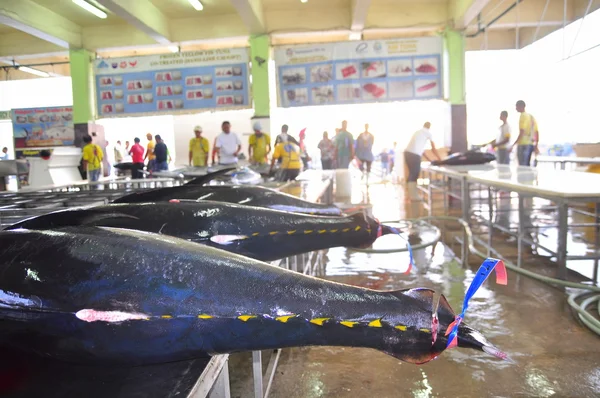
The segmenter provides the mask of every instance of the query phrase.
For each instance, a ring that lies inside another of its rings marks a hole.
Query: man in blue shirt
[[[338,169],[348,168],[351,160],[354,158],[354,139],[351,133],[347,132],[347,121],[344,120],[342,123],[342,127],[339,132],[334,138],[334,142],[336,149],[336,164]]]

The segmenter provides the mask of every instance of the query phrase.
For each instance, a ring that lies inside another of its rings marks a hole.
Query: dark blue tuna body
[[[233,203],[251,206],[263,207],[278,210],[319,215],[342,215],[341,211],[337,206],[309,202],[294,196],[259,186],[207,186],[191,184],[181,186],[164,188],[130,194],[117,199],[112,203],[134,203],[167,202],[174,199],[205,200]]]
[[[455,316],[443,298],[434,310],[432,292],[426,289],[391,292],[381,292],[325,281],[284,270],[247,258],[209,247],[166,236],[127,230],[93,227],[72,227],[51,231],[0,231],[0,341],[22,349],[70,361],[139,364],[180,360],[208,354],[310,345],[326,345],[370,347],[414,363],[426,362],[443,351],[447,341],[443,333]],[[479,334],[462,325],[459,345],[480,349],[488,344]],[[433,326],[432,311],[438,314],[439,328]]]
[[[279,259],[294,255],[338,246],[353,247],[363,247],[371,245],[379,235],[392,232],[386,227],[381,225],[374,219],[361,214],[343,217],[316,216],[220,202],[204,201],[191,201],[176,203],[113,204],[82,209],[72,209],[55,212],[25,220],[7,229],[18,229],[47,230],[61,227],[82,225],[116,227],[164,234],[224,249],[228,251],[264,261]]]

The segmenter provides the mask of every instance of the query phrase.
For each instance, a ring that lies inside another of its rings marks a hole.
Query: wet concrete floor
[[[576,320],[566,302],[566,294],[560,290],[511,272],[507,286],[496,285],[491,277],[471,301],[465,322],[485,335],[488,340],[507,353],[515,363],[504,362],[481,352],[462,348],[445,351],[439,358],[421,366],[402,362],[381,352],[358,348],[318,347],[289,349],[283,350],[269,397],[576,397],[600,397],[600,338],[589,331]],[[447,246],[440,244],[415,253],[417,266],[406,275],[408,257],[407,253],[385,254],[368,254],[352,252],[344,248],[328,250],[325,279],[381,290],[393,290],[418,287],[428,287],[445,294],[455,312],[460,311],[464,294],[482,260],[472,256],[466,268],[456,261]],[[355,188],[353,203],[369,200],[375,216],[382,220],[418,217],[426,214],[421,204],[405,204],[403,191],[392,185],[374,184],[367,193],[364,186]],[[231,355],[232,397],[253,397],[250,354]],[[552,262],[529,249],[525,263],[528,269],[553,275]],[[501,253],[509,257],[515,253],[516,243],[497,233],[494,240]]]

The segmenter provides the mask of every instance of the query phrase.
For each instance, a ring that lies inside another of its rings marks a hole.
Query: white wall
[[[175,162],[176,166],[183,166],[188,164],[189,142],[194,136],[193,128],[199,124],[203,130],[203,136],[209,140],[211,153],[212,152],[214,140],[221,131],[221,125],[223,121],[229,121],[231,124],[231,131],[236,133],[242,142],[242,149],[247,158],[248,154],[248,138],[252,131],[252,123],[251,118],[254,112],[250,109],[246,110],[225,111],[217,112],[208,112],[190,115],[178,115],[173,117],[174,136],[175,148],[177,155]]]

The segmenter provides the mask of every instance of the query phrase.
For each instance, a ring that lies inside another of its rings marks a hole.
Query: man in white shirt
[[[236,165],[238,161],[237,157],[241,150],[241,141],[238,136],[230,131],[230,124],[227,120],[222,123],[222,133],[216,137],[212,159],[212,163],[215,164],[215,155],[219,155],[219,165]]]
[[[497,138],[490,143],[496,152],[497,164],[509,164],[510,159],[509,152],[507,148],[507,144],[509,143],[511,135],[511,130],[510,126],[507,122],[508,112],[506,111],[502,111],[500,116],[500,120],[504,123],[499,127],[499,134]]]
[[[420,173],[421,165],[421,159],[423,155],[427,141],[430,141],[431,145],[432,151],[439,161],[441,159],[434,143],[430,129],[431,125],[430,122],[426,122],[422,128],[414,133],[405,149],[404,154],[405,164],[408,169],[408,176],[407,185],[409,196],[411,200],[418,200],[417,186],[417,180]],[[427,159],[431,161],[428,157]]]

